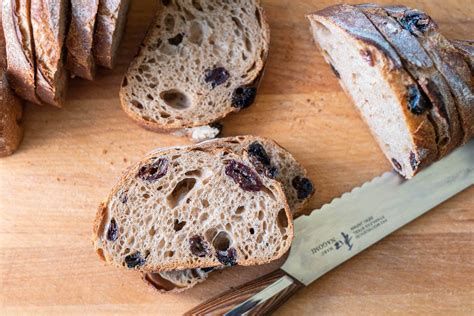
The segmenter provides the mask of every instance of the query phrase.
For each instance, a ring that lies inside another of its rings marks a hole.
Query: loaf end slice
[[[317,12],[308,16],[315,41],[319,44],[324,57],[335,71],[343,87],[350,96],[366,122],[382,150],[395,169],[406,178],[411,178],[424,166],[434,161],[438,154],[434,129],[428,117],[431,104],[424,97],[417,84],[406,72],[398,55],[384,38],[380,34],[362,12],[350,5],[336,5]]]
[[[132,62],[123,80],[120,95],[123,109],[133,120],[143,127],[158,132],[173,132],[208,125],[219,120],[232,112],[236,112],[251,105],[255,100],[258,84],[262,76],[269,48],[269,28],[262,8],[257,0],[245,0],[226,2],[207,2],[175,0],[160,3],[156,16],[136,57]]]
[[[130,0],[99,0],[99,4],[96,24],[97,24],[94,37],[94,44],[93,51],[96,63],[101,66],[112,69],[114,67],[116,58],[119,48],[125,29],[130,4]]]
[[[68,52],[66,66],[71,76],[77,76],[92,81],[95,75],[96,67],[92,50],[96,18],[98,10],[99,0],[71,0],[71,19],[66,41],[66,45]]]
[[[280,257],[289,249],[293,234],[292,217],[279,181],[259,176],[249,163],[226,149],[203,150],[194,148],[177,148],[148,156],[125,173],[97,214],[94,232],[94,244],[99,256],[114,265],[149,272],[154,272],[223,266],[264,264]]]

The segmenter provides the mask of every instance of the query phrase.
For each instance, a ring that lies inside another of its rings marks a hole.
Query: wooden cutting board
[[[185,139],[145,131],[132,123],[119,108],[118,91],[121,78],[136,50],[152,17],[156,0],[140,0],[133,3],[126,34],[119,56],[119,63],[114,71],[101,70],[95,82],[72,80],[65,109],[28,106],[25,115],[25,139],[21,148],[14,156],[0,160],[0,314],[151,314],[176,315],[219,293],[272,270],[277,264],[249,268],[237,267],[213,274],[206,283],[182,294],[161,295],[144,285],[139,274],[104,266],[93,251],[90,239],[93,219],[99,202],[104,198],[125,167],[153,148],[187,143]],[[271,137],[290,150],[309,171],[317,191],[309,206],[314,209],[391,168],[312,42],[304,15],[332,4],[337,1],[313,1],[263,0],[272,31],[272,43],[267,69],[256,104],[250,108],[224,120],[224,135],[254,134]],[[326,275],[299,293],[278,311],[277,315],[406,314],[472,315],[474,298],[474,188],[470,188]],[[449,38],[468,38],[474,29],[474,6],[472,0],[402,1],[402,3],[428,11],[438,23]]]

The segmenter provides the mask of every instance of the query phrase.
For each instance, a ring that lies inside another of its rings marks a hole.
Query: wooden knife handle
[[[298,290],[305,286],[287,274],[283,270],[279,269],[264,276],[228,291],[205,302],[191,310],[185,313],[185,315],[225,315],[229,316],[240,315],[267,315],[274,311],[288,299]]]

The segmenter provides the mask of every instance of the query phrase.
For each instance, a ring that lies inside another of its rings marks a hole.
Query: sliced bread
[[[262,75],[269,48],[269,28],[262,8],[257,0],[219,1],[200,1],[170,0],[160,2],[156,16],[137,55],[131,64],[123,80],[120,95],[123,110],[138,124],[150,130],[162,132],[173,132],[205,126],[219,120],[232,112],[237,112],[255,101],[257,86]]]
[[[10,85],[18,95],[24,99],[37,104],[42,104],[36,93],[36,64],[33,37],[31,26],[30,13],[31,4],[30,0],[4,0],[2,4],[2,23],[5,35],[7,63],[8,64],[7,75]]]
[[[0,22],[0,157],[11,155],[18,147],[21,142],[23,135],[23,129],[21,122],[23,107],[22,101],[14,93],[9,86],[6,74],[7,64],[4,34],[2,25]]]
[[[99,5],[98,9],[95,34],[94,35],[94,45],[93,50],[96,63],[101,66],[109,68],[113,68],[115,64],[115,59],[124,33],[130,4],[130,0],[99,0]]]
[[[92,80],[95,75],[95,70],[96,66],[93,55],[92,50],[96,19],[99,4],[99,0],[71,0],[71,15],[70,24],[67,36],[66,45],[68,52],[66,66],[71,76],[77,76],[85,79]]]
[[[34,42],[36,61],[36,82],[37,86],[36,93],[42,102],[55,106],[62,107],[64,103],[67,86],[67,73],[64,66],[65,56],[63,48],[65,37],[67,24],[69,5],[69,0],[36,0],[31,2],[31,20]]]
[[[235,153],[249,160],[259,174],[278,180],[283,186],[293,217],[297,217],[302,214],[305,205],[314,192],[313,184],[307,177],[307,173],[288,151],[284,149],[272,140],[260,137],[250,136],[239,136],[226,138],[205,142],[195,146],[201,148],[207,148],[211,147],[231,149]],[[143,280],[157,290],[164,292],[179,292],[191,288],[207,279],[209,272],[216,270],[212,268],[206,268],[200,269],[194,269],[178,270],[143,274]]]
[[[387,41],[397,52],[408,73],[415,79],[422,90],[432,104],[429,116],[436,132],[439,158],[443,157],[459,145],[462,141],[463,136],[459,121],[459,117],[455,102],[452,96],[448,85],[443,77],[436,68],[431,59],[418,41],[416,37],[406,30],[380,6],[373,4],[356,5],[368,18]]]
[[[429,117],[431,106],[430,102],[425,97],[418,85],[406,71],[397,53],[389,44],[361,11],[351,5],[335,5],[319,11],[308,16],[314,38],[321,48],[324,57],[334,70],[343,87],[352,98],[356,106],[367,123],[385,155],[399,173],[407,178],[411,178],[425,165],[435,160],[438,154],[435,131]]]
[[[113,265],[148,272],[224,266],[264,264],[280,257],[289,249],[293,235],[292,217],[281,184],[277,181],[267,177],[261,177],[251,166],[250,161],[243,159],[228,149],[179,147],[151,154],[127,170],[99,210],[94,227],[94,245],[100,257]]]
[[[430,56],[439,72],[444,76],[456,101],[457,107],[459,114],[464,135],[462,143],[466,143],[474,134],[474,96],[471,76],[469,67],[465,61],[463,56],[455,48],[439,31],[437,24],[433,21],[429,15],[421,11],[408,8],[404,6],[388,6],[384,9],[398,21],[400,25],[416,36],[420,43],[425,49]]]

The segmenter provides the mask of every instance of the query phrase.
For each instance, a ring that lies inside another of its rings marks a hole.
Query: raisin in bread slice
[[[406,178],[411,178],[424,166],[435,160],[438,155],[434,129],[429,119],[429,111],[431,104],[425,98],[417,84],[405,70],[397,53],[389,44],[360,10],[348,5],[335,5],[319,11],[308,16],[314,38],[319,45],[326,60],[336,72],[342,86],[351,97],[362,116],[369,126],[384,153],[398,172]]]
[[[94,79],[96,67],[92,51],[93,40],[99,1],[100,0],[71,0],[71,19],[66,41],[66,45],[68,52],[66,66],[71,76],[76,76],[90,80]]]
[[[278,181],[258,175],[249,162],[227,149],[176,148],[149,155],[126,172],[99,209],[94,226],[94,245],[100,257],[113,265],[147,272],[152,271],[160,272],[165,271],[223,266],[264,264],[280,257],[289,249],[293,235],[292,218],[283,189]]]
[[[386,40],[397,52],[408,73],[417,81],[423,92],[432,104],[429,116],[436,132],[439,157],[440,159],[450,152],[460,144],[463,137],[455,102],[452,96],[448,85],[445,80],[436,68],[430,58],[416,38],[411,33],[400,26],[396,20],[388,15],[384,9],[377,5],[373,4],[356,5],[373,24]]]
[[[93,50],[96,63],[101,66],[106,67],[110,69],[114,67],[117,54],[125,29],[130,4],[130,0],[99,0],[99,4],[96,24],[96,28],[94,36],[94,45]]]
[[[7,75],[10,85],[18,95],[24,99],[37,104],[42,104],[36,93],[36,65],[32,29],[31,30],[30,11],[31,4],[30,0],[4,0],[2,4],[2,23],[5,35],[7,64]]]
[[[64,104],[67,85],[67,74],[64,63],[65,59],[63,47],[64,46],[68,15],[69,1],[65,0],[36,0],[31,2],[31,18],[36,60],[36,81],[37,87],[36,92],[41,101],[48,104],[60,107]]]
[[[157,14],[136,57],[132,62],[123,80],[120,92],[122,106],[125,112],[138,124],[150,130],[162,132],[178,132],[182,134],[193,134],[195,129],[200,129],[196,134],[203,132],[202,128],[230,114],[248,106],[254,102],[258,83],[262,75],[268,52],[270,35],[262,7],[257,0],[243,0],[227,2],[219,1],[205,1],[172,0],[160,2]]]
[[[471,78],[471,83],[474,84],[474,80],[472,76],[474,76],[474,41],[468,40],[452,40],[451,42],[456,49],[457,49],[459,53],[463,55],[466,62],[468,64],[471,71]]]
[[[219,139],[205,142],[194,146],[200,148],[207,148],[211,147],[231,149],[235,153],[242,157],[243,156],[252,163],[255,169],[260,175],[276,179],[283,185],[283,189],[287,198],[290,209],[294,217],[298,217],[302,213],[305,206],[314,192],[314,188],[311,181],[307,176],[307,172],[294,158],[289,152],[272,140],[261,137],[249,136],[240,136]],[[213,268],[193,269],[169,271],[158,273],[143,273],[143,280],[157,290],[164,292],[179,292],[191,288],[207,279],[209,273],[214,270]]]
[[[7,59],[5,53],[5,44],[3,28],[0,22],[0,157],[11,155],[18,147],[21,142],[23,135],[23,129],[21,122],[23,107],[22,101],[13,93],[8,83],[6,74],[7,64]]]
[[[420,43],[425,49],[430,56],[440,73],[444,76],[456,101],[457,109],[459,113],[464,135],[463,140],[465,144],[474,134],[474,96],[469,67],[460,53],[455,48],[439,31],[437,24],[433,21],[429,15],[421,11],[408,8],[404,6],[388,6],[384,9],[398,21],[400,25],[417,37]]]

